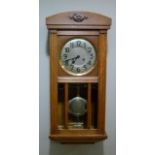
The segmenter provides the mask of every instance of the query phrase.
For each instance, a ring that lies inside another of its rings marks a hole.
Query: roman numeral
[[[81,41],[77,41],[77,46],[80,47],[81,45]]]
[[[66,47],[65,50],[66,53],[69,53],[70,52],[70,48],[68,47]]]
[[[71,42],[70,44],[70,48],[74,48],[74,42]]]

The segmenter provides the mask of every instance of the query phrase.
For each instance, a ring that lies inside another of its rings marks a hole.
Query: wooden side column
[[[91,98],[91,83],[88,83],[88,98],[87,111],[87,128],[90,129],[92,124],[92,111]]]
[[[57,31],[52,31],[51,33],[50,31],[49,38],[49,42],[50,58],[50,82],[51,80],[50,87],[50,112],[51,110],[50,115],[51,119],[49,120],[51,120],[50,125],[51,123],[50,129],[50,133],[55,133],[56,129],[57,131],[58,126],[58,122],[57,118],[58,114],[58,100],[57,96],[58,98],[57,83],[57,48],[58,50],[57,41]]]
[[[68,83],[65,83],[65,97],[64,110],[64,128],[67,129],[68,129]]]
[[[91,83],[88,83],[88,98],[87,111],[87,128],[90,129],[92,124],[92,109],[91,96]]]
[[[105,109],[106,93],[106,59],[107,43],[107,33],[106,35],[105,31],[100,31],[99,42],[99,54],[98,61],[99,59],[98,68],[99,81],[98,84],[98,118],[97,116],[98,120],[97,125],[98,129],[100,129],[104,131],[105,131]]]

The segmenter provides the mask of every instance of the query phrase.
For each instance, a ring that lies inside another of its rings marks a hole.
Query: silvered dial
[[[88,73],[93,69],[96,62],[96,53],[94,48],[92,44],[88,41],[84,39],[73,39],[69,41],[63,46],[63,47],[60,53],[60,64],[63,69],[64,70],[68,73],[72,75],[80,76]]]

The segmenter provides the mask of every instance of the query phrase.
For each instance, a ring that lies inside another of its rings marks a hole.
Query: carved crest
[[[75,21],[76,22],[81,22],[89,18],[86,16],[81,15],[77,13],[74,13],[73,15],[69,17],[70,19]]]

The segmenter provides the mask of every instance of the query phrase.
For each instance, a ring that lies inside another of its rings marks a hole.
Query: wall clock
[[[46,18],[46,22],[48,30],[49,37],[50,69],[50,128],[49,137],[53,140],[58,141],[64,143],[92,143],[101,140],[106,139],[107,137],[105,129],[105,115],[106,81],[106,65],[107,43],[107,31],[110,27],[111,23],[111,18],[106,16],[90,12],[64,12]]]

